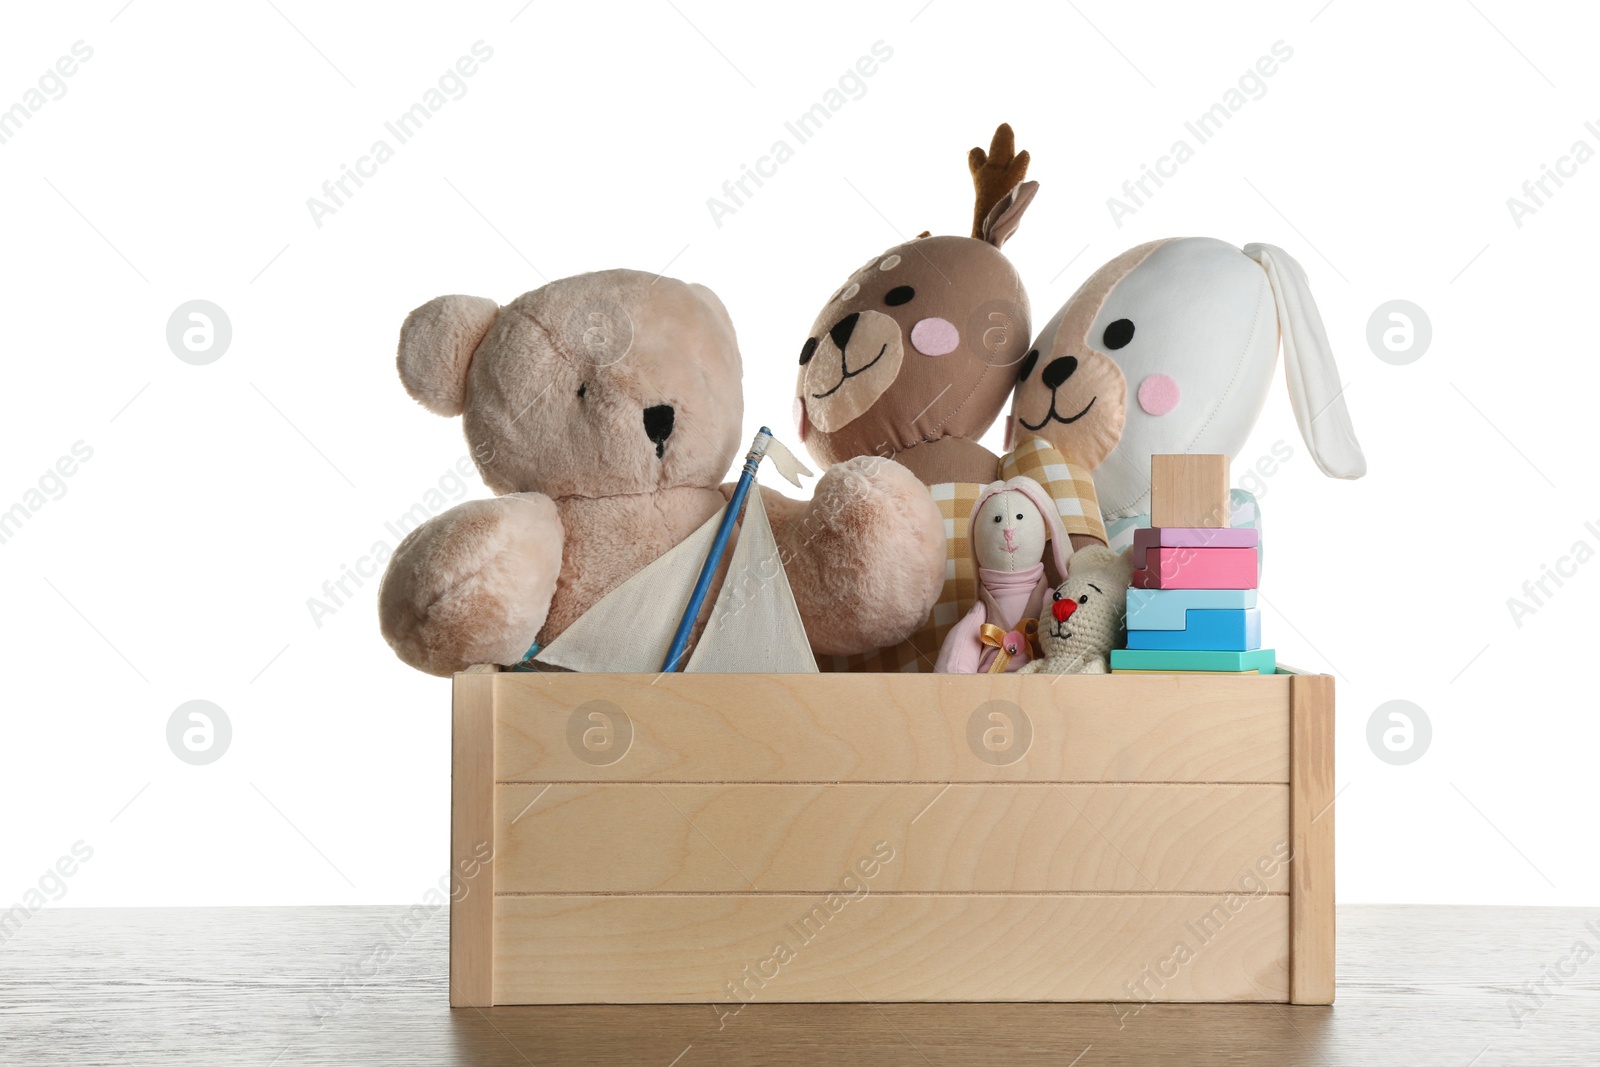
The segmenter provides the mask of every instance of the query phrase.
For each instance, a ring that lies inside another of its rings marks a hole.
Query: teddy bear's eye
[[[1052,596],[1053,600],[1056,601],[1063,599],[1063,596],[1059,589],[1053,591]]]
[[[1078,599],[1079,605],[1086,604],[1089,598],[1087,593],[1081,595]]]
[[[1109,324],[1103,332],[1103,341],[1106,347],[1111,350],[1121,349],[1131,342],[1135,332],[1135,327],[1130,319],[1118,319]]]
[[[912,286],[901,285],[890,289],[885,295],[884,300],[887,306],[899,306],[910,302],[915,297],[915,292]]]
[[[815,337],[808,337],[804,343],[800,353],[799,364],[804,367],[813,357],[819,345],[819,339]]]
[[[581,383],[577,391],[577,395],[580,399],[586,397],[587,383]]]

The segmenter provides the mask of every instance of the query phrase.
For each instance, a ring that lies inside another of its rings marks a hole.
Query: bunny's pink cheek
[[[1138,403],[1143,410],[1153,416],[1164,416],[1176,408],[1180,399],[1180,390],[1175,380],[1164,374],[1153,374],[1142,380],[1137,391]]]

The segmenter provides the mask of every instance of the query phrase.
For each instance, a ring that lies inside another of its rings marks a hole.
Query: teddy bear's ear
[[[397,360],[399,375],[408,393],[430,411],[445,417],[459,416],[464,411],[468,369],[473,355],[498,315],[499,305],[487,298],[452,295],[436,298],[411,312],[402,327]]]

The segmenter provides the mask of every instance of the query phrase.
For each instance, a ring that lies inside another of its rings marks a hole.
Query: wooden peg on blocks
[[[1228,457],[1220,454],[1195,455],[1155,455],[1151,457],[1151,526],[1157,528],[1226,528],[1231,524],[1228,478]]]

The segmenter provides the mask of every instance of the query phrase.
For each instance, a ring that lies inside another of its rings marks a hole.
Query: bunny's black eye
[[[1022,513],[1018,513],[1015,518],[1019,521],[1023,521],[1024,517]]]
[[[992,520],[996,523],[1000,523],[1002,520],[1002,516],[996,514]]]
[[[915,292],[912,286],[901,285],[891,289],[885,294],[884,301],[889,306],[898,306],[908,303],[914,298]]]
[[[819,339],[815,337],[809,337],[804,343],[800,353],[799,364],[804,367],[812,358],[819,344]]]
[[[1132,340],[1136,328],[1130,319],[1118,319],[1108,325],[1103,334],[1103,343],[1107,349],[1116,350],[1123,348]]]
[[[1018,381],[1025,381],[1031,373],[1037,362],[1039,357],[1039,353],[1038,349],[1032,349],[1027,353],[1022,362],[1019,370]]]
[[[1059,589],[1053,591],[1052,596],[1053,601],[1058,601],[1063,598],[1062,594]]]
[[[587,383],[581,383],[577,391],[577,395],[580,399],[586,397]]]
[[[1078,604],[1086,604],[1089,598],[1086,593],[1081,595],[1078,599]]]

